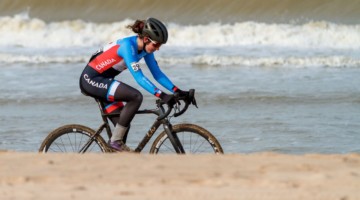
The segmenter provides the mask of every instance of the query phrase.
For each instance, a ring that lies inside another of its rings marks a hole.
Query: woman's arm
[[[158,97],[159,97],[162,92],[160,89],[159,89],[144,75],[136,58],[135,52],[137,51],[133,45],[132,46],[130,42],[123,42],[118,50],[118,55],[122,57],[131,74],[139,85],[152,94]]]
[[[153,76],[155,80],[168,90],[172,92],[174,92],[178,89],[171,81],[160,69],[154,57],[153,53],[149,54],[144,57],[145,61],[149,68],[149,69]]]

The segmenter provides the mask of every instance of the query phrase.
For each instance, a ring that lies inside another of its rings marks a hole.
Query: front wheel
[[[39,152],[46,153],[90,153],[88,152],[95,153],[99,153],[108,152],[109,150],[106,143],[102,137],[98,135],[95,136],[95,132],[93,129],[80,125],[74,124],[66,125],[58,128],[50,133],[44,140],[39,148]]]
[[[220,144],[216,138],[207,130],[199,126],[191,124],[179,124],[172,127],[174,135],[175,133],[183,146],[185,153],[190,154],[200,154],[204,153],[208,154],[210,153],[223,154],[223,150]],[[165,153],[176,153],[165,131],[163,131],[154,141],[150,150],[150,153],[156,154]]]

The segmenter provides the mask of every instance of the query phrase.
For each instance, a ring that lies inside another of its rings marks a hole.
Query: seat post
[[[104,115],[103,107],[104,105],[99,99],[95,98],[95,100],[97,103],[99,107],[101,114]]]
[[[107,134],[110,139],[112,135],[112,134],[109,124],[106,113],[105,114],[103,107],[104,109],[104,105],[102,101],[96,98],[94,98],[98,105],[102,118],[102,119],[104,123]]]

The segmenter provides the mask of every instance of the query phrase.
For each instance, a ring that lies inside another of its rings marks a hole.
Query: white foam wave
[[[360,59],[343,56],[325,56],[303,57],[298,57],[294,56],[290,57],[262,57],[240,56],[214,55],[197,55],[199,56],[176,57],[162,56],[157,59],[162,66],[177,65],[206,66],[246,66],[253,67],[251,66],[272,67],[290,67],[294,68],[313,67],[360,67]],[[88,55],[36,55],[19,55],[15,56],[12,54],[0,53],[0,62],[9,64],[16,63],[38,64],[57,63],[86,63],[90,59]]]
[[[89,56],[80,56],[82,55],[76,56],[63,56],[43,55],[17,55],[4,53],[0,53],[0,62],[5,63],[11,64],[12,63],[30,63],[34,64],[47,63],[81,63],[79,62],[85,63],[89,58]]]
[[[360,60],[352,58],[341,56],[335,56],[313,57],[253,57],[231,56],[193,56],[195,57],[181,58],[160,58],[159,62],[172,65],[183,64],[206,66],[246,66],[253,67],[251,66],[272,67],[289,67],[293,68],[316,67],[360,67]]]
[[[167,45],[162,48],[157,57],[159,62],[172,65],[184,64],[195,65],[224,66],[280,66],[303,67],[318,66],[341,67],[360,67],[360,25],[344,25],[325,22],[311,22],[299,25],[291,24],[268,24],[252,22],[228,24],[213,23],[202,25],[180,25],[172,23],[167,24],[170,35]],[[130,19],[114,23],[96,23],[79,20],[47,23],[41,19],[31,18],[25,13],[10,17],[0,17],[0,62],[7,63],[86,63],[91,53],[103,44],[132,34],[130,30],[124,27],[134,21]]]
[[[360,25],[344,25],[325,22],[311,22],[304,24],[270,24],[251,22],[230,24],[212,23],[204,25],[180,25],[172,23],[167,23],[170,36],[167,46],[193,46],[210,47],[254,45],[259,46],[263,45],[281,47],[318,48],[349,49],[353,49],[360,48]],[[25,14],[20,14],[12,17],[0,17],[0,46],[5,47],[19,46],[20,47],[43,48],[56,48],[80,46],[98,46],[118,38],[124,37],[133,34],[125,26],[132,23],[134,21],[129,19],[113,23],[99,23],[87,22],[80,20],[53,22],[46,23],[45,21],[35,18],[30,18]]]

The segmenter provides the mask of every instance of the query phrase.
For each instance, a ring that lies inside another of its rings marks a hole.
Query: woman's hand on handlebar
[[[162,94],[161,92],[160,98],[163,102],[171,107],[173,107],[174,104],[176,104],[176,97],[175,99],[174,95],[169,95],[163,92]]]
[[[177,96],[180,98],[185,98],[185,99],[189,98],[190,91],[189,93],[189,91],[184,91],[179,89],[174,93],[179,95]]]
[[[192,104],[197,108],[198,108],[195,98],[195,90],[193,89],[188,90],[190,91],[183,91],[179,89],[174,95],[178,101],[181,100],[185,101],[186,104]]]
[[[192,89],[183,93],[181,97],[177,91],[174,95],[169,95],[163,92],[160,96],[160,100],[157,101],[158,107],[162,109],[163,113],[158,118],[158,120],[164,119],[165,117],[169,115],[175,104],[177,104],[176,109],[176,110],[173,116],[176,117],[182,115],[187,109],[190,104],[192,104],[198,108],[196,103],[195,96],[195,91],[196,90]],[[164,105],[163,104],[167,104],[168,105],[168,109],[166,111],[162,105]],[[180,107],[180,101],[184,101],[185,105],[184,105]]]

